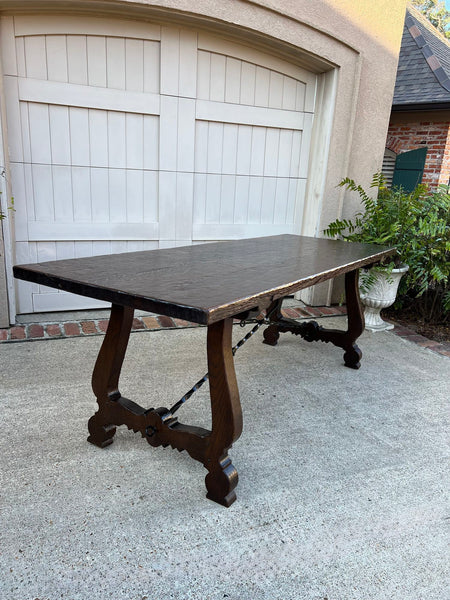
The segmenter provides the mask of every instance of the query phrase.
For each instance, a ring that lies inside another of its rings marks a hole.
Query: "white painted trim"
[[[87,35],[97,35],[113,37],[124,37],[148,40],[160,40],[160,26],[144,21],[121,20],[116,18],[76,16],[66,15],[19,15],[14,17],[15,36],[64,34]]]
[[[28,223],[29,241],[100,241],[105,240],[110,241],[124,240],[128,241],[135,240],[158,240],[159,228],[158,223],[57,223],[48,223],[32,221]]]
[[[6,281],[6,289],[8,298],[9,322],[14,324],[16,315],[16,297],[15,282],[12,269],[14,262],[14,214],[7,210],[8,201],[11,197],[11,186],[9,182],[10,172],[9,164],[10,158],[8,150],[9,145],[6,106],[6,99],[7,91],[4,86],[3,68],[3,64],[0,63],[0,168],[5,171],[5,177],[0,177],[0,188],[1,194],[0,201],[3,211],[8,215],[6,219],[2,221],[0,226],[2,227]],[[15,43],[13,37],[11,37],[11,20],[2,18],[0,35],[2,39],[2,43],[12,43],[13,47],[9,51],[9,61],[15,60]],[[19,115],[19,105],[17,99],[17,95],[13,99],[15,108]],[[17,89],[13,90],[13,96]]]
[[[318,76],[318,87],[316,113],[314,119],[311,138],[309,158],[309,174],[305,198],[305,205],[303,217],[302,235],[317,236],[319,232],[319,226],[325,186],[331,135],[335,105],[337,85],[337,70],[335,69]]]
[[[232,57],[260,66],[273,70],[308,84],[314,85],[316,75],[296,65],[274,56],[259,51],[253,48],[235,43],[215,37],[209,34],[200,32],[198,38],[198,46],[199,50],[204,50]]]
[[[21,130],[21,117],[17,81],[17,77],[5,76],[2,79],[2,98],[7,108],[3,127],[7,126],[7,130],[15,133],[8,142],[8,148],[5,152],[5,155],[9,150],[9,160],[19,162],[23,162],[23,148]]]
[[[14,26],[13,17],[1,17],[0,30],[0,40],[1,56],[3,75],[17,75],[16,44],[15,45]]]
[[[156,94],[135,92],[73,84],[18,77],[19,99],[22,101],[97,109],[153,115],[158,115],[160,111],[160,96]],[[5,76],[6,80],[11,78]]]
[[[302,130],[304,126],[304,121],[305,117],[304,113],[279,109],[225,103],[203,100],[197,100],[196,105],[196,119],[199,120],[252,125],[256,126],[280,128],[298,130]]]
[[[217,224],[213,223],[199,224],[193,223],[193,239],[197,241],[202,240],[206,241],[215,240],[229,240],[253,237],[259,237],[283,234],[292,234],[296,233],[294,224]]]
[[[320,218],[322,209],[331,136],[334,115],[338,78],[338,73],[335,69],[318,76],[316,111],[312,131],[309,160],[309,175],[307,183],[301,233],[302,235],[313,236],[319,236]],[[303,290],[295,294],[296,298],[301,300],[308,304],[317,304],[320,295],[322,299],[323,289],[321,294],[317,285]],[[328,286],[325,299],[319,303],[330,302],[331,282],[326,282],[322,286]]]

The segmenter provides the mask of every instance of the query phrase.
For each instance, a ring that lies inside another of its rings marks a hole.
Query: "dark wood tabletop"
[[[14,275],[18,278],[120,305],[141,309],[204,324],[210,324],[336,276],[378,261],[394,253],[393,248],[292,235],[274,236],[213,243],[167,249],[89,257],[15,266]]]

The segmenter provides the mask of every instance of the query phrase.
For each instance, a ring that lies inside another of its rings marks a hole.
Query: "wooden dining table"
[[[329,342],[344,350],[344,365],[354,369],[360,368],[361,352],[356,343],[364,328],[364,319],[358,293],[358,269],[378,263],[394,253],[395,249],[371,245],[291,235],[276,236],[208,243],[174,248],[79,258],[15,266],[14,274],[16,278],[112,303],[110,321],[93,371],[92,387],[98,403],[98,411],[88,420],[89,442],[103,448],[112,443],[117,426],[124,425],[143,436],[152,447],[162,446],[187,451],[192,458],[202,463],[208,471],[205,480],[208,498],[228,508],[235,500],[238,474],[229,456],[229,448],[241,436],[243,419],[234,365],[232,330],[234,320],[249,321],[260,315],[258,326],[265,325],[264,342],[269,345],[277,345],[280,333],[291,332],[309,342],[318,341]],[[135,308],[207,326],[207,349],[208,373],[199,384],[209,379],[211,410],[211,430],[181,423],[174,414],[187,397],[171,408],[146,408],[122,396],[119,390],[119,379],[132,325]],[[281,309],[283,298],[310,286],[332,279],[344,274],[348,324],[345,331],[324,328],[315,321],[299,321],[282,316]],[[320,347],[315,347],[315,351],[320,358]]]

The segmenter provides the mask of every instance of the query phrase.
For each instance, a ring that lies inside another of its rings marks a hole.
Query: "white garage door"
[[[279,58],[202,33],[141,22],[79,17],[21,16],[2,18],[3,63],[9,146],[15,207],[16,263],[32,262],[189,244],[204,241],[300,232],[316,86],[315,75]],[[101,305],[95,301],[25,282],[18,282],[18,313],[85,308]]]

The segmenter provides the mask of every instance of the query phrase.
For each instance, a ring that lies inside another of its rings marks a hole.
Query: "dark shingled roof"
[[[425,18],[421,13],[409,6],[407,9],[401,46],[393,102],[393,111],[450,108],[450,44],[447,39],[436,30]]]

